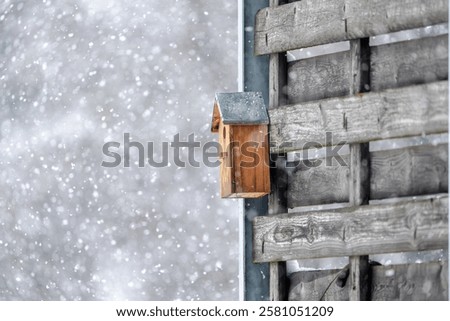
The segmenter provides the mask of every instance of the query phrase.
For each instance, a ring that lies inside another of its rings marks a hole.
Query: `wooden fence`
[[[368,256],[373,254],[444,249],[448,247],[448,144],[409,146],[385,150],[370,150],[370,141],[448,133],[448,34],[372,46],[368,37],[444,23],[448,21],[448,2],[444,0],[307,0],[283,2],[272,0],[270,7],[258,11],[255,22],[255,55],[270,54],[269,104],[271,152],[276,168],[271,172],[272,192],[269,202],[269,216],[255,217],[253,224],[253,250],[255,263],[270,262],[270,288],[272,300],[440,300],[448,298],[447,261],[386,266],[371,264]],[[322,161],[322,165],[310,169],[299,161],[287,162],[287,153],[314,147],[334,146],[343,142],[349,145],[349,155],[342,156],[344,163]],[[341,270],[301,271],[286,277],[286,260],[349,256],[349,265]],[[286,51],[333,43],[349,40],[349,50],[288,62],[286,58]],[[346,204],[344,208],[329,210],[306,210],[290,213],[288,208],[323,205],[333,203]]]

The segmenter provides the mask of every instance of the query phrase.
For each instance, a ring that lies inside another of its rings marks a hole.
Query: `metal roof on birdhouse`
[[[231,125],[252,125],[269,124],[269,119],[262,95],[260,92],[242,92],[238,93],[217,93],[215,97],[215,101],[213,114],[211,131],[216,132],[218,131],[220,119],[224,124]]]

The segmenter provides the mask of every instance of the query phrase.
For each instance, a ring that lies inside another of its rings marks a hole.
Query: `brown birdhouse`
[[[221,184],[221,198],[257,198],[270,193],[269,150],[268,141],[268,128],[269,120],[266,108],[261,93],[247,92],[243,93],[216,93],[213,114],[211,131],[219,134],[219,141],[221,148],[220,154],[221,162],[220,168]]]

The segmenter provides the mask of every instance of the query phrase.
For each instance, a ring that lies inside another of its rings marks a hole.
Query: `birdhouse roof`
[[[215,133],[218,129],[218,125],[220,120],[225,124],[240,125],[254,125],[267,124],[269,123],[269,119],[265,104],[261,92],[242,92],[238,93],[216,93],[211,130]]]

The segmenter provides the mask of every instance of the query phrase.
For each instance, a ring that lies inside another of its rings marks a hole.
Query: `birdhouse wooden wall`
[[[268,139],[268,119],[256,120],[249,121],[246,123],[245,119],[234,120],[233,123],[225,124],[225,121],[231,122],[230,114],[225,113],[225,120],[220,109],[220,101],[216,100],[213,114],[212,131],[218,133],[221,150],[220,156],[221,160],[220,170],[221,188],[221,196],[224,198],[257,198],[268,194],[270,190],[269,154]]]

